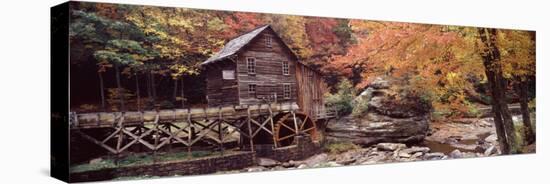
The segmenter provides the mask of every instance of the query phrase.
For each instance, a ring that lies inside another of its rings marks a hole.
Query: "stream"
[[[468,146],[471,145],[476,145],[476,148],[479,143],[483,143],[487,137],[491,136],[491,132],[487,132],[476,135],[477,139],[459,139],[452,143],[443,141],[439,141],[428,139],[424,140],[423,142],[418,145],[421,146],[429,147],[432,152],[440,152],[446,154],[448,154],[457,149],[462,152],[472,152],[471,148],[466,150],[464,145]],[[483,153],[482,150],[474,149],[473,152]]]

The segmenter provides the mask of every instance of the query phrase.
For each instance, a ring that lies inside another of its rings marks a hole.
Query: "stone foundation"
[[[156,176],[192,175],[207,174],[214,173],[220,171],[227,171],[245,168],[255,164],[254,153],[250,152],[244,152],[242,153],[233,153],[222,156],[200,158],[196,159],[181,161],[175,161],[154,164],[146,165],[113,168],[75,173],[70,173],[70,181],[75,182],[94,181],[109,180],[120,177],[143,176],[143,175]]]
[[[321,147],[319,142],[312,142],[310,138],[306,135],[302,136],[296,136],[294,145],[278,148],[274,148],[273,144],[254,145],[257,158],[260,157],[270,158],[278,161],[285,162],[292,160],[300,160],[305,159],[311,156],[321,152]]]
[[[295,136],[295,145],[278,148],[274,148],[272,144],[266,145],[255,145],[255,153],[250,151],[238,153],[229,153],[223,156],[207,157],[181,161],[173,161],[153,164],[104,169],[74,173],[70,173],[70,181],[75,182],[94,181],[109,180],[121,177],[144,176],[144,175],[155,176],[195,175],[215,173],[214,172],[236,170],[241,169],[255,165],[255,157],[262,157],[269,158],[283,162],[294,160],[302,160],[321,152],[321,147],[319,142],[312,142],[308,135],[302,136]]]

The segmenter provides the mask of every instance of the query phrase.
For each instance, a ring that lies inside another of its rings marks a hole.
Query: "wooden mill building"
[[[201,64],[205,69],[207,81],[207,100],[210,107],[233,105],[245,105],[264,104],[268,102],[289,103],[293,102],[297,103],[301,111],[314,118],[319,112],[324,111],[323,95],[327,90],[327,86],[322,79],[321,75],[301,62],[296,55],[273,29],[270,25],[264,25],[227,42],[223,49]]]

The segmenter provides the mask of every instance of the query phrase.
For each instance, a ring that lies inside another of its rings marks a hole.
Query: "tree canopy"
[[[324,73],[327,81],[335,90],[339,80],[349,79],[353,87],[359,90],[363,89],[377,76],[388,76],[401,79],[400,90],[405,93],[414,93],[437,108],[459,116],[470,112],[474,101],[488,103],[487,81],[480,53],[485,51],[476,28],[469,27],[342,19],[254,13],[216,11],[181,8],[174,8],[79,2],[71,9],[71,20],[70,33],[73,63],[94,62],[100,74],[110,70],[116,66],[121,68],[122,74],[129,76],[141,74],[166,76],[176,81],[184,76],[200,74],[199,64],[224,46],[226,42],[261,25],[270,24],[302,61]],[[498,29],[497,46],[501,53],[501,60],[504,78],[511,82],[518,81],[534,81],[535,71],[535,40],[533,32]],[[154,86],[154,76],[145,79]]]

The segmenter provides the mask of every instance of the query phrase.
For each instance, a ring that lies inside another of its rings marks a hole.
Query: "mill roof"
[[[219,61],[237,53],[239,51],[245,46],[249,43],[264,30],[270,27],[270,25],[265,25],[260,27],[259,27],[245,34],[239,36],[227,42],[223,48],[201,64],[201,65],[205,65]]]

